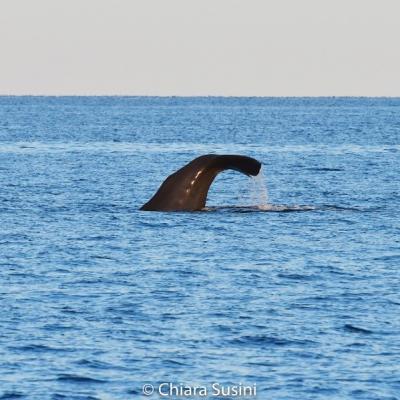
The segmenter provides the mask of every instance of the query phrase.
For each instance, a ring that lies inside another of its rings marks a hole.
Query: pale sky
[[[292,96],[400,96],[400,0],[0,0],[0,94],[91,95],[164,95]]]

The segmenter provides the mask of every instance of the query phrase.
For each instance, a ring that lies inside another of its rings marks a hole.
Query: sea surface
[[[154,385],[155,394],[147,398],[195,398],[158,395],[159,385],[166,382],[179,387],[206,387],[209,393],[201,398],[212,399],[211,385],[256,387],[256,395],[241,398],[265,400],[352,399],[400,400],[400,98],[231,98],[79,97],[0,97],[0,399],[62,400],[107,399],[142,399],[142,385]],[[263,175],[255,180],[228,170],[218,176],[209,193],[208,209],[201,212],[142,212],[138,208],[149,199],[168,175],[202,153],[241,154],[255,157],[263,163]]]

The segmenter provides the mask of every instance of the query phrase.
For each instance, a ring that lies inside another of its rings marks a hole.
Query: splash
[[[211,211],[234,212],[246,213],[251,212],[290,212],[309,211],[316,210],[317,207],[306,205],[294,205],[274,204],[270,203],[265,175],[262,166],[259,173],[257,176],[251,176],[252,179],[238,180],[239,190],[237,190],[237,197],[233,199],[235,201],[234,205],[214,206],[208,206],[203,209],[203,211]]]
[[[253,205],[260,209],[265,210],[269,210],[273,206],[269,202],[268,190],[267,189],[266,181],[264,175],[263,168],[262,166],[258,174],[258,175],[252,177],[251,182],[250,197]]]

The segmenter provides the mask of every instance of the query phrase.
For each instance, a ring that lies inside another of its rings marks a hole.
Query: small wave
[[[359,212],[365,211],[367,211],[363,209],[358,207],[348,207],[332,205],[323,205],[318,208],[319,210],[328,211],[361,211]]]
[[[354,333],[371,334],[373,333],[373,331],[363,328],[357,327],[353,325],[349,324],[345,324],[344,326],[344,330],[345,330],[348,332]]]
[[[142,391],[132,388],[134,389],[128,389],[126,392],[127,394],[132,395],[138,396],[143,393],[142,392]]]
[[[113,366],[113,365],[108,363],[96,360],[81,359],[75,363],[80,366],[89,367],[87,368],[106,370],[114,367]]]
[[[5,400],[20,399],[26,396],[20,392],[5,392],[1,395],[0,396],[0,400]]]
[[[400,260],[400,254],[389,254],[391,255],[387,255],[376,257],[373,258],[374,261],[396,261]]]
[[[294,205],[272,204],[261,204],[263,205],[249,206],[207,206],[200,211],[207,212],[237,212],[241,213],[264,212],[295,212],[318,211],[353,211],[360,212],[375,211],[376,209],[369,208],[353,207],[349,207],[333,205],[320,205],[316,206],[310,205]]]
[[[306,170],[310,171],[321,172],[337,172],[344,171],[344,169],[340,168],[334,168],[323,167],[319,168],[307,168]]]
[[[101,379],[93,378],[88,377],[84,376],[69,374],[62,374],[57,377],[57,380],[60,381],[75,383],[85,383],[83,384],[90,383],[105,383],[106,381]]]
[[[306,205],[286,205],[264,204],[266,205],[250,206],[216,206],[206,207],[201,211],[212,212],[218,211],[227,212],[238,212],[242,213],[253,212],[291,212],[310,211],[317,210],[317,207]]]
[[[262,344],[269,345],[279,346],[302,345],[306,345],[314,342],[307,340],[297,340],[275,337],[276,336],[258,335],[250,336],[252,335],[247,335],[232,340],[233,344],[246,345],[264,345]]]
[[[51,399],[54,400],[102,400],[98,397],[94,397],[89,395],[80,396],[82,395],[75,396],[73,396],[70,394],[66,395],[58,393],[54,393]]]
[[[83,311],[74,309],[69,306],[65,306],[61,308],[61,312],[63,313],[72,314],[84,314],[85,312]]]
[[[53,331],[64,331],[75,330],[77,329],[76,326],[71,325],[55,324],[45,324],[43,327],[44,330]]]
[[[71,349],[70,349],[63,347],[58,348],[44,345],[29,344],[31,345],[19,346],[10,346],[9,349],[14,350],[20,351],[37,352],[71,352],[75,350]]]
[[[257,206],[257,207],[260,211],[281,212],[286,212],[305,211],[312,211],[317,209],[316,207],[307,205],[281,205],[268,204],[264,205]]]
[[[315,279],[315,277],[310,275],[305,275],[293,273],[294,274],[279,273],[277,276],[281,278],[292,280],[303,280],[301,281],[307,280],[311,280]]]
[[[185,366],[186,364],[182,362],[176,360],[170,359],[166,359],[168,360],[163,360],[162,363],[163,365],[168,366],[174,367],[177,366]]]

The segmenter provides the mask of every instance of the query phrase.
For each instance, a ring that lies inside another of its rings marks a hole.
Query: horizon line
[[[214,94],[208,95],[207,94],[201,95],[179,95],[173,94],[169,95],[161,94],[163,95],[135,94],[4,94],[0,93],[0,97],[136,97],[159,98],[389,98],[393,99],[400,98],[400,95],[218,95]]]

